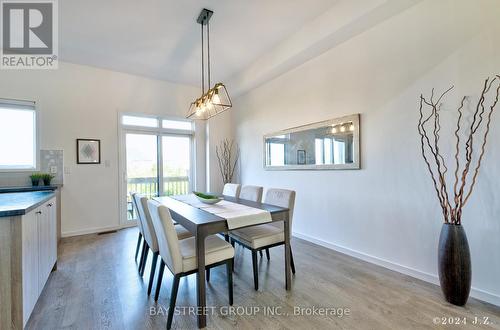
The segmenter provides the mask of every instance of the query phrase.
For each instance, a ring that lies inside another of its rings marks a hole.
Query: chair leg
[[[234,239],[230,238],[230,243],[234,249],[235,246],[235,243]]]
[[[151,293],[152,287],[154,279],[155,272],[157,263],[158,255],[159,257],[159,252],[154,252],[156,253],[153,253],[152,265],[151,266],[150,276],[148,288],[148,297]]]
[[[149,254],[149,247],[146,243],[146,246],[144,256],[143,264],[140,273],[141,278],[144,274],[145,268],[147,263],[147,259]]]
[[[157,301],[158,301],[160,291],[165,265],[164,261],[160,258],[161,260],[158,275],[156,288],[154,300]]]
[[[206,270],[206,282],[209,282],[210,280],[210,270],[208,267]]]
[[[233,279],[232,272],[234,261],[234,259],[230,259],[226,264],[226,268],[228,285],[229,305],[232,306],[233,304]]]
[[[254,283],[254,287],[257,292],[258,289],[258,277],[257,252],[256,250],[252,250],[252,261],[253,267]]]
[[[268,262],[270,259],[270,255],[268,247],[265,251],[266,251],[266,255]]]
[[[137,262],[137,259],[140,248],[142,237],[142,235],[139,231],[138,237],[136,250],[135,255],[135,259]]]
[[[179,285],[180,275],[174,275],[174,278],[172,286],[172,290],[171,294],[170,303],[167,321],[167,329],[170,329],[172,324],[173,316],[175,308],[177,294]]]
[[[141,256],[139,264],[139,273],[141,272],[144,262],[144,257],[147,245],[147,242],[144,240],[143,240]]]
[[[259,250],[259,254],[262,259],[263,256],[263,254],[262,250]]]
[[[228,234],[224,234],[224,237],[226,242],[230,242],[230,238]]]
[[[293,274],[295,274],[295,267],[293,257],[292,250],[290,246],[290,253],[291,269]]]

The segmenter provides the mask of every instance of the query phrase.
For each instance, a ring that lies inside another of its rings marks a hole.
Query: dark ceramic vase
[[[439,276],[441,288],[446,300],[452,304],[460,306],[465,305],[469,296],[471,285],[471,262],[469,246],[464,228],[460,225],[447,224],[445,223],[442,228],[439,240],[438,260]]]

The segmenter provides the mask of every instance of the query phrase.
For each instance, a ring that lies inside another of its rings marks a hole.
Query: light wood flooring
[[[500,329],[500,308],[479,301],[471,298],[465,308],[452,306],[443,300],[439,287],[318,246],[294,237],[292,244],[297,273],[293,278],[292,291],[286,292],[284,288],[284,264],[282,247],[271,248],[271,261],[259,257],[259,292],[254,291],[251,261],[251,253],[241,247],[236,247],[234,282],[234,313],[228,316],[226,275],[224,266],[212,270],[210,282],[207,287],[207,306],[215,306],[214,312],[207,317],[207,328],[214,329],[419,329],[442,328],[452,329],[469,328]],[[138,274],[134,255],[138,231],[133,228],[102,235],[90,235],[63,239],[59,248],[58,270],[52,273],[29,321],[26,329],[164,329],[172,276],[166,268],[160,298],[157,305],[146,293],[150,266],[149,261],[143,279]],[[177,307],[196,306],[195,274],[181,279],[177,301]],[[323,307],[349,309],[349,314],[342,317],[331,315],[294,315],[295,306],[308,308]],[[174,315],[173,329],[196,329],[196,316],[188,315]],[[467,325],[434,325],[434,321],[450,317],[460,318],[461,324],[466,317]],[[490,325],[472,325],[474,321],[484,321],[487,317]],[[238,315],[253,309],[258,311],[253,315]],[[163,313],[155,313],[160,307]]]

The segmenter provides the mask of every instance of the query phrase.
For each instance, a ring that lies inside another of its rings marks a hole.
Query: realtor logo
[[[57,4],[56,0],[38,0],[26,1],[0,0],[1,10],[1,51],[0,68],[5,69],[56,69],[58,56],[57,29]]]

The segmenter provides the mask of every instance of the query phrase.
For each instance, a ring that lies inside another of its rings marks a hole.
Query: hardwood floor
[[[452,306],[443,300],[439,287],[294,238],[292,243],[297,274],[292,278],[292,289],[289,293],[284,290],[284,267],[282,247],[271,249],[271,261],[259,257],[259,292],[253,290],[253,275],[250,251],[237,246],[236,251],[234,282],[234,313],[227,315],[227,289],[225,267],[212,269],[210,282],[207,286],[207,306],[215,306],[214,315],[209,312],[207,320],[208,328],[220,329],[427,329],[435,327],[500,329],[500,308],[471,298],[465,308]],[[139,276],[134,258],[137,236],[136,228],[103,235],[89,235],[64,239],[60,245],[57,271],[52,273],[27,325],[27,329],[165,329],[168,302],[173,276],[166,270],[158,304],[146,295],[150,267],[148,263],[143,279]],[[174,315],[173,329],[196,329],[196,317],[186,309],[196,305],[195,274],[181,279],[177,300],[178,312],[185,306],[187,315]],[[331,315],[294,315],[294,306],[309,308],[324,307],[349,309],[349,315],[340,316]],[[435,326],[433,319],[450,317],[466,318],[467,325]],[[487,317],[491,325],[471,325],[476,316],[480,322]],[[258,309],[255,315],[238,315],[251,309]]]

